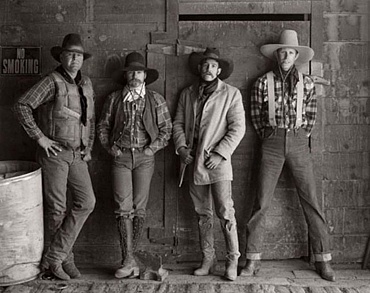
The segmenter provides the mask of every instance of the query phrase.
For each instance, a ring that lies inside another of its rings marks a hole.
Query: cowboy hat
[[[222,80],[226,79],[230,76],[233,71],[233,64],[232,60],[224,58],[220,58],[220,54],[218,49],[214,48],[205,48],[207,49],[203,52],[199,53],[200,52],[192,52],[189,56],[189,66],[192,73],[199,76],[200,73],[197,66],[201,64],[203,60],[208,59],[212,59],[217,61],[221,70],[220,74],[219,74],[218,78]]]
[[[144,56],[137,52],[132,52],[126,56],[126,60],[125,64],[126,66],[121,69],[118,70],[113,73],[112,78],[118,83],[125,85],[126,83],[125,72],[130,71],[144,71],[146,72],[146,76],[145,81],[146,85],[150,84],[157,80],[159,76],[159,72],[155,69],[147,68],[145,65]]]
[[[307,46],[300,46],[298,43],[298,39],[297,32],[293,30],[285,30],[280,34],[279,44],[269,44],[263,45],[260,49],[261,53],[268,58],[275,60],[274,52],[281,48],[292,48],[296,50],[299,54],[298,58],[296,61],[297,64],[303,64],[309,62],[313,58],[314,54],[314,50]]]
[[[79,53],[83,54],[84,60],[89,59],[92,55],[89,53],[85,52],[82,43],[80,35],[78,34],[71,33],[71,34],[66,35],[63,40],[62,46],[55,46],[51,48],[51,54],[56,61],[61,62],[60,59],[60,55],[63,51],[67,51]]]

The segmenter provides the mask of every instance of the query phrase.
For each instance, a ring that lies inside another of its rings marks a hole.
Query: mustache
[[[137,82],[142,83],[142,81],[141,80],[136,78],[131,78],[133,79],[128,80],[128,82]]]

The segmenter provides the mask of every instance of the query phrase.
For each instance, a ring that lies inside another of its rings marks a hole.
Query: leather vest
[[[81,142],[84,147],[88,146],[91,124],[91,119],[94,114],[93,90],[91,80],[86,76],[82,76],[80,84],[83,93],[87,100],[87,121],[85,127],[81,122],[81,111],[80,96],[77,84],[68,83],[60,74],[54,71],[49,76],[55,81],[55,96],[54,100],[39,107],[39,126],[45,135],[67,147],[75,149],[81,146]]]

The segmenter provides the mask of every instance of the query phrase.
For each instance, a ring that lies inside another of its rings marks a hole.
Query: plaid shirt
[[[125,126],[122,135],[116,144],[121,147],[127,148],[138,147],[143,147],[149,144],[150,140],[150,136],[146,131],[143,122],[142,116],[144,111],[145,103],[145,98],[141,97],[134,101],[128,102],[124,102],[123,105],[125,121]]]
[[[123,95],[125,90],[120,90],[114,92],[109,95],[104,105],[99,123],[98,124],[98,135],[103,147],[109,152],[113,146],[110,140],[110,138],[114,132],[115,119],[117,115],[125,115],[125,125],[123,133],[120,139],[119,139],[121,147],[139,147],[147,146],[151,148],[154,153],[163,148],[167,145],[172,133],[172,121],[165,101],[163,97],[157,93],[153,91],[155,103],[156,120],[159,132],[155,141],[150,142],[148,134],[143,127],[142,119],[142,115],[145,103],[145,99],[139,99],[134,102],[123,102],[124,97]],[[115,103],[121,98],[124,110],[116,109],[116,105],[120,105],[121,103]],[[137,110],[135,115],[131,115],[131,110],[134,104],[136,103]],[[142,144],[146,141],[146,145]]]
[[[297,87],[295,87],[293,96],[290,96],[287,90],[285,90],[283,95],[283,88],[286,87],[283,83],[282,77],[274,72],[275,98],[275,115],[276,123],[278,128],[295,129],[296,115]],[[252,89],[251,102],[251,119],[254,127],[260,137],[263,137],[264,129],[266,127],[271,127],[269,122],[268,103],[267,74],[265,74],[257,79]],[[304,82],[304,91],[302,117],[302,127],[310,134],[315,123],[317,111],[317,100],[315,96],[315,86],[313,80],[307,75],[303,74]]]
[[[13,105],[13,111],[22,126],[30,138],[37,140],[45,136],[44,134],[38,126],[33,115],[33,111],[37,109],[41,105],[51,101],[54,99],[56,92],[56,87],[53,78],[47,75],[20,97],[18,101]],[[78,73],[75,80],[74,80],[64,71],[60,65],[56,70],[65,78],[67,82],[72,83],[77,83],[78,85],[81,79],[81,75],[80,70]],[[91,152],[93,144],[95,135],[95,123],[91,123],[88,147]],[[92,117],[92,121],[95,121],[95,117]]]

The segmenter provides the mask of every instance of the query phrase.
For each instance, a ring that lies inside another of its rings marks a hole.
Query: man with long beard
[[[154,170],[155,162],[154,154],[167,145],[172,133],[172,124],[170,115],[164,98],[156,92],[149,90],[146,86],[156,80],[159,74],[157,70],[145,67],[144,58],[139,52],[132,52],[126,56],[126,67],[116,72],[113,76],[114,80],[124,85],[124,89],[116,91],[109,95],[104,105],[100,121],[97,128],[99,138],[103,146],[113,158],[112,174],[113,178],[113,190],[116,207],[115,211],[118,227],[122,252],[122,265],[115,273],[115,278],[135,277],[139,276],[139,268],[134,257],[134,253],[142,233],[146,212],[146,206],[148,201],[151,181]]]

